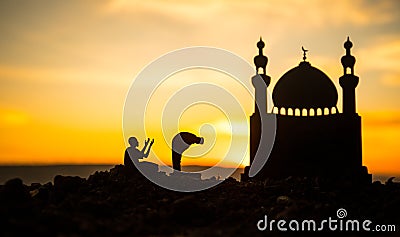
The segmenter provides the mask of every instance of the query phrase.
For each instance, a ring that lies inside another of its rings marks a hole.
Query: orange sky
[[[201,45],[223,48],[241,56],[250,63],[257,52],[255,45],[260,34],[266,43],[265,53],[270,57],[267,72],[272,78],[271,89],[282,74],[299,63],[302,57],[300,49],[304,45],[309,51],[308,58],[311,63],[328,74],[338,88],[339,96],[338,108],[341,108],[341,89],[337,83],[342,71],[339,58],[344,54],[343,43],[349,34],[354,45],[352,52],[357,58],[355,72],[361,79],[357,89],[358,111],[363,119],[363,139],[364,163],[372,173],[400,173],[400,72],[400,5],[398,1],[337,1],[333,4],[329,1],[272,0],[268,1],[181,1],[48,1],[37,2],[29,1],[0,1],[0,8],[0,132],[0,164],[113,163],[121,163],[125,146],[122,130],[122,115],[125,96],[133,79],[149,62],[170,51],[180,48]],[[208,117],[220,134],[217,141],[220,146],[216,146],[200,159],[191,159],[189,163],[216,162],[212,159],[224,153],[224,145],[229,139],[223,135],[222,115],[214,111]],[[155,142],[154,153],[168,153],[166,146]],[[207,72],[186,74],[195,81]],[[165,93],[174,88],[173,84],[165,87]],[[149,134],[161,140],[160,134],[154,132]],[[195,117],[195,113],[188,111],[187,118]],[[247,103],[246,112],[251,113],[251,104]],[[144,137],[138,137],[142,144]]]

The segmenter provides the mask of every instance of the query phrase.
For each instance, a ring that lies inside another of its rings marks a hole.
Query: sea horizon
[[[97,171],[107,171],[119,164],[48,164],[44,165],[42,164],[38,165],[24,164],[19,165],[0,165],[0,185],[3,185],[7,181],[14,178],[19,178],[23,180],[24,184],[29,185],[32,183],[38,183],[45,184],[43,183],[53,182],[55,175],[72,176],[78,176],[84,178],[88,178],[89,176]],[[373,178],[373,181],[379,181],[384,183],[391,177],[396,177],[396,179],[400,179],[400,174],[388,173],[378,173],[372,174]],[[210,166],[189,165],[187,166],[182,166],[182,171],[191,172],[196,172],[210,168]],[[219,167],[220,175],[223,178],[230,177],[225,174],[232,172],[230,171],[235,168]],[[240,180],[240,174],[243,173],[244,168],[237,168],[230,176],[238,180]],[[160,167],[160,170],[165,170],[166,167]],[[206,179],[211,177],[202,177]]]
[[[119,164],[49,164],[43,165],[20,164],[16,165],[0,165],[0,185],[3,185],[7,181],[14,178],[21,178],[24,184],[29,185],[32,183],[38,183],[45,184],[43,183],[53,182],[55,176],[59,175],[68,176],[78,176],[84,178],[88,178],[89,176],[97,171],[107,171]],[[188,166],[182,166],[182,171],[189,172],[198,172],[210,168],[210,166],[186,165]],[[221,167],[217,167],[218,172],[215,174],[227,179],[234,168]],[[240,181],[240,173],[243,173],[244,168],[237,168],[230,176]],[[168,170],[168,166],[158,168],[162,171]],[[211,178],[209,177],[201,177],[204,178]]]

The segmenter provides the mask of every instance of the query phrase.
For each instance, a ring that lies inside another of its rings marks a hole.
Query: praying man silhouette
[[[176,170],[181,171],[181,161],[182,153],[190,147],[190,145],[195,144],[203,144],[204,142],[204,138],[200,137],[188,132],[181,132],[174,136],[172,140],[172,158],[173,168]]]
[[[136,137],[130,137],[127,142],[131,145],[125,150],[124,159],[124,165],[128,168],[135,168],[135,166],[133,162],[138,163],[140,159],[149,157],[148,156],[151,148],[154,142],[153,138],[150,143],[150,138],[149,137],[146,141],[145,139],[145,144],[141,151],[136,148],[140,145]]]

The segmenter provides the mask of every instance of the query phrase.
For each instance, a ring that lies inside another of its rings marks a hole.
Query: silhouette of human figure
[[[200,137],[188,132],[181,132],[174,136],[172,140],[172,158],[173,168],[176,170],[181,171],[181,161],[182,153],[190,147],[190,145],[195,144],[203,144],[204,142],[204,138]]]
[[[141,151],[136,148],[140,145],[136,137],[130,137],[127,142],[131,145],[125,150],[124,159],[124,165],[128,168],[133,168],[135,167],[133,162],[137,162],[140,160],[138,159],[146,158],[148,157],[150,150],[154,142],[153,138],[150,143],[150,138],[149,137],[146,141],[145,139],[145,144]]]

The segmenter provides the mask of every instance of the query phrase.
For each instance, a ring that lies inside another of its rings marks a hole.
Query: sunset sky
[[[339,108],[341,112],[341,89],[337,81],[343,71],[339,60],[344,53],[343,44],[348,35],[354,44],[351,52],[356,58],[355,74],[361,78],[357,90],[357,109],[363,120],[363,162],[372,173],[400,173],[400,1],[380,1],[364,0],[342,1],[293,0],[227,1],[130,1],[117,0],[83,1],[55,1],[51,0],[33,1],[4,0],[0,2],[0,165],[29,164],[117,164],[122,162],[125,145],[122,129],[122,120],[125,97],[134,78],[144,67],[160,56],[176,49],[194,46],[208,46],[226,49],[242,57],[251,64],[257,52],[256,43],[261,35],[266,43],[265,54],[270,58],[266,73],[272,77],[271,88],[284,73],[299,63],[302,57],[301,46],[309,49],[308,58],[312,65],[322,70],[334,81],[339,93]],[[159,99],[177,88],[175,82],[185,78],[194,82],[208,78],[224,77],[220,81],[230,82],[229,78],[216,72],[194,71],[174,75],[157,94]],[[224,125],[213,124],[219,133],[220,145],[214,147],[201,159],[194,159],[191,164],[211,164],[225,151],[224,144],[229,145],[229,136],[224,135]],[[198,131],[200,123],[212,123],[225,117],[219,110],[199,107],[194,111],[187,113],[188,120],[198,118],[193,131]],[[153,130],[148,134],[157,139],[150,157],[158,153],[167,163],[170,155],[160,133]],[[243,97],[246,113],[251,114],[253,104]],[[138,137],[141,146],[145,137]]]

